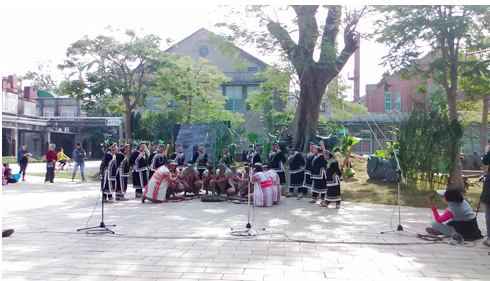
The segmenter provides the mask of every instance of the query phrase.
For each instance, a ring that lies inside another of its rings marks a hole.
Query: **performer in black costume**
[[[254,151],[254,145],[252,144],[250,145],[249,146],[249,151],[247,152],[245,158],[246,156],[245,161],[250,164],[252,161],[253,159],[253,163],[261,163],[261,158],[258,152],[256,151]]]
[[[128,199],[124,197],[127,190],[127,188],[129,175],[130,171],[130,167],[128,163],[128,156],[130,152],[130,145],[126,144],[120,148],[118,153],[116,155],[116,160],[118,168],[117,172],[116,183],[116,201],[127,201]]]
[[[270,168],[274,170],[278,173],[280,180],[280,185],[285,187],[286,183],[284,167],[284,163],[286,162],[286,158],[285,156],[279,148],[278,150],[278,143],[276,142],[272,142],[271,145],[271,151],[269,155]]]
[[[147,178],[151,179],[151,178],[154,173],[160,166],[164,165],[166,161],[166,157],[165,150],[166,146],[164,144],[160,144],[159,146],[158,144],[156,151],[150,155],[149,160],[148,158],[148,163],[150,163],[149,172],[149,177]]]
[[[338,163],[331,152],[327,150],[325,153],[325,157],[327,162],[326,169],[326,181],[327,190],[325,200],[325,206],[328,206],[332,202],[336,202],[336,208],[340,208],[341,198],[340,182],[340,178],[342,174]]]
[[[109,149],[105,155],[100,167],[101,181],[101,188],[103,192],[103,201],[111,203],[114,202],[112,193],[113,195],[116,185],[117,167],[116,155],[115,155],[118,150],[118,146],[116,142],[109,147]]]
[[[227,168],[230,168],[230,166],[235,165],[233,157],[229,152],[229,150],[228,146],[225,145],[223,148],[222,154],[220,159],[220,163],[225,164]]]
[[[310,142],[309,149],[306,160],[305,171],[304,175],[305,175],[303,184],[305,188],[309,189],[313,188],[312,187],[313,180],[311,178],[312,161],[315,155],[313,151],[314,149],[315,144],[312,142]]]
[[[204,148],[205,148],[204,144],[200,143],[198,147],[198,150],[194,155],[191,163],[196,163],[196,165],[200,175],[200,178],[202,178],[202,175],[205,170],[206,170],[206,166],[208,158],[207,152],[205,152]],[[197,164],[196,162],[197,160]]]
[[[307,195],[307,188],[303,187],[304,177],[304,169],[305,163],[304,159],[302,155],[296,151],[294,147],[289,147],[287,148],[289,155],[288,159],[289,165],[289,194],[285,197],[292,197],[294,190],[294,188],[298,188],[298,192],[297,197],[299,201],[303,196]]]
[[[141,198],[143,194],[143,190],[146,186],[148,181],[147,175],[148,165],[147,156],[145,151],[146,149],[146,143],[140,143],[136,148],[129,160],[129,165],[133,167],[132,171],[133,181],[133,187],[135,190],[135,198]]]
[[[175,152],[171,155],[170,159],[176,161],[178,164],[178,168],[181,172],[185,167],[185,156],[183,152],[182,151],[182,145],[180,144],[176,144],[175,147]]]
[[[314,151],[315,155],[312,160],[312,164],[311,177],[313,180],[312,195],[312,199],[309,203],[316,203],[319,193],[322,199],[320,207],[326,207],[324,200],[325,195],[326,191],[326,171],[325,171],[327,163],[323,155],[323,149],[319,146],[315,146]]]

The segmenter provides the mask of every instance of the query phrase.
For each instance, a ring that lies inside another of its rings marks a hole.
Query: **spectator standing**
[[[25,181],[25,174],[28,163],[28,158],[33,154],[30,154],[27,148],[27,146],[24,142],[24,144],[22,144],[22,148],[19,150],[17,155],[18,159],[18,163],[20,167],[19,175],[20,174],[22,174],[22,181]]]
[[[49,182],[52,183],[54,182],[55,170],[55,163],[56,163],[58,159],[57,154],[55,151],[56,145],[52,143],[52,144],[49,145],[49,149],[46,153],[46,162],[47,160],[46,168],[46,172],[45,183]]]
[[[73,154],[75,158],[74,169],[72,177],[72,180],[73,182],[79,166],[81,173],[82,181],[86,181],[86,179],[84,177],[84,160],[86,156],[86,151],[81,147],[81,143],[77,143],[76,149],[75,149]]]

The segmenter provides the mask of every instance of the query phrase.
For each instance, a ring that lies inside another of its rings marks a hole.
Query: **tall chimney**
[[[355,58],[354,67],[354,78],[353,76],[354,84],[354,101],[355,101],[359,100],[360,96],[360,38],[358,38],[358,47],[354,54]]]

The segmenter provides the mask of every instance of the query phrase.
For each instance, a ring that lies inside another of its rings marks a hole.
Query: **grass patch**
[[[86,172],[84,173],[86,181],[100,181],[99,171],[95,171],[93,172]],[[55,180],[56,178],[67,179],[71,179],[72,177],[72,172],[59,172],[55,173]],[[32,176],[45,177],[45,173],[26,173],[26,176]],[[78,171],[75,177],[76,180],[81,180],[81,175],[79,171]]]

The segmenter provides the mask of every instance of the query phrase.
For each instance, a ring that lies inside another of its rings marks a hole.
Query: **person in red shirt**
[[[54,182],[55,170],[55,165],[58,159],[57,154],[55,151],[56,145],[52,143],[52,144],[49,145],[49,149],[46,153],[46,172],[45,183],[49,182],[52,183]]]

